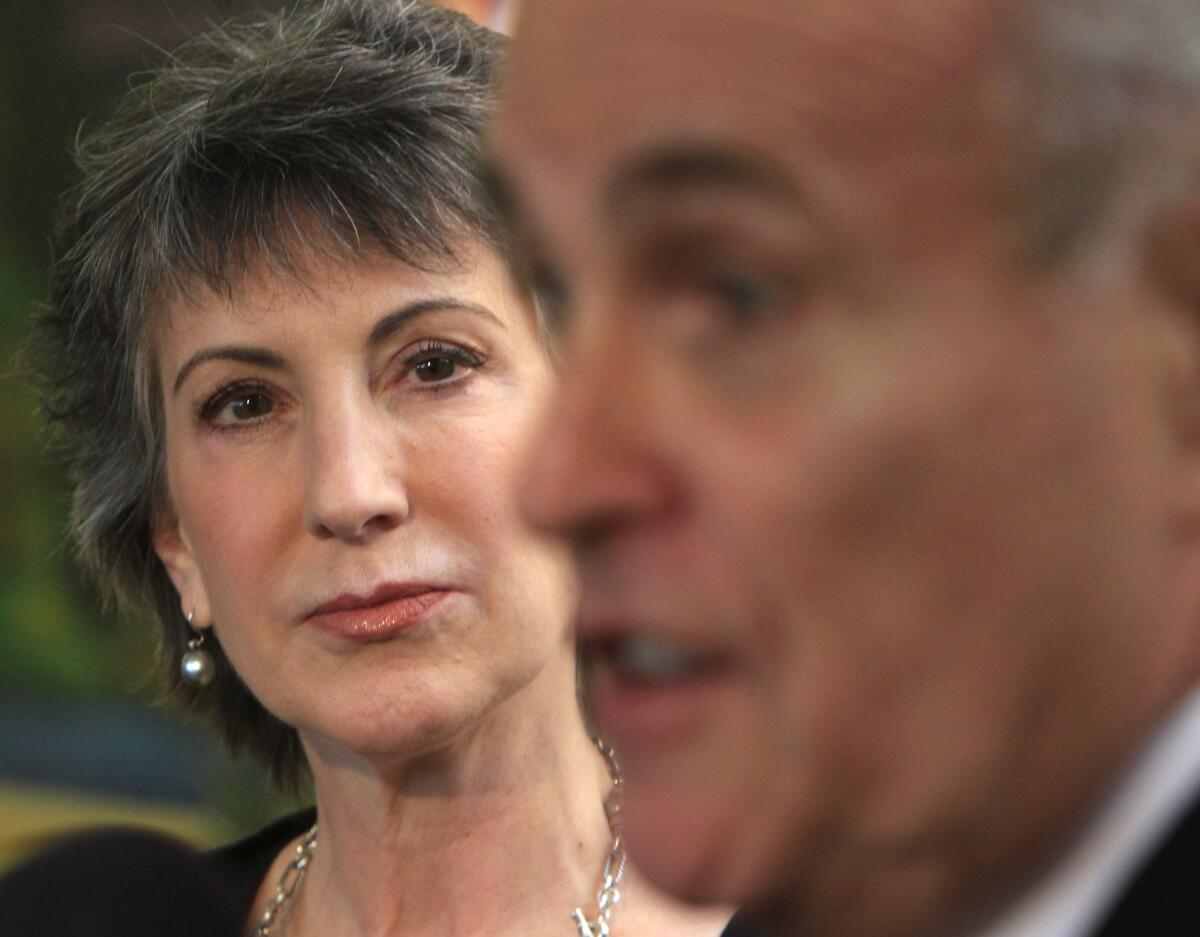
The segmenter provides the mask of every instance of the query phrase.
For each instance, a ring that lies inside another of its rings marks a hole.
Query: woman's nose
[[[409,502],[405,479],[405,461],[402,440],[388,420],[370,408],[342,407],[336,419],[325,419],[313,429],[304,523],[307,530],[319,538],[335,538],[351,542],[366,542],[399,526],[409,515]]]

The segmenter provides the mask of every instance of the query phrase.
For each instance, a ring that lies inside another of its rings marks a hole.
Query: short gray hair
[[[1016,168],[1017,199],[1026,235],[1023,251],[1037,261],[1052,262],[1072,254],[1118,215],[1132,225],[1144,224],[1152,210],[1196,189],[1200,164],[1200,4],[1191,0],[1034,0],[1023,4],[1012,43],[1005,48],[1005,87],[1021,110],[1024,161]]]
[[[112,120],[77,141],[78,184],[64,198],[48,303],[35,322],[24,358],[54,432],[65,451],[74,488],[71,530],[82,565],[97,579],[106,597],[155,614],[161,626],[161,661],[170,692],[214,719],[232,750],[245,749],[263,758],[275,780],[292,787],[302,778],[303,756],[295,731],[276,720],[249,693],[212,639],[219,669],[215,683],[198,692],[180,681],[177,662],[190,634],[174,588],[153,549],[152,524],[165,499],[161,403],[148,338],[165,302],[199,285],[229,293],[252,266],[299,273],[302,250],[345,260],[371,250],[429,270],[458,262],[454,247],[466,235],[503,249],[503,234],[480,185],[481,137],[492,112],[502,50],[500,38],[456,13],[412,0],[329,0],[301,4],[295,11],[232,22],[191,40],[126,95]]]

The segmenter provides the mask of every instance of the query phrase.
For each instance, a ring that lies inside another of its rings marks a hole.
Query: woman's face
[[[312,742],[332,743],[365,756],[410,753],[437,746],[545,672],[550,662],[572,668],[573,647],[568,628],[574,601],[574,581],[566,554],[519,523],[511,493],[518,460],[554,377],[530,315],[494,254],[480,248],[458,273],[424,273],[390,260],[372,259],[346,267],[314,262],[301,284],[264,272],[248,276],[230,297],[207,293],[172,307],[155,339],[164,403],[170,508],[158,522],[155,545],[197,626],[210,626],[243,680],[266,707]]]

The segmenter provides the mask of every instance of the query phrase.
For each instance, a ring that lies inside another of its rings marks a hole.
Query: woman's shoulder
[[[198,852],[179,839],[137,828],[105,828],[72,835],[0,876],[0,937],[79,937],[142,937],[153,934],[170,934],[174,937],[236,937],[241,934],[259,887],[276,855],[289,841],[312,826],[316,812],[310,809],[283,817],[251,835],[212,851]]]
[[[200,858],[224,883],[244,918],[251,911],[251,905],[264,877],[281,850],[292,840],[308,831],[315,821],[315,808],[308,808],[285,816],[246,837],[202,854]]]
[[[291,840],[308,831],[315,821],[315,808],[308,808],[283,816],[248,836],[202,854],[202,858],[219,871],[236,874],[244,870],[265,872],[283,847]]]
[[[203,855],[177,839],[146,830],[127,828],[110,828],[73,835],[13,869],[0,880],[0,937],[35,934],[51,937],[86,934],[90,937],[130,937],[149,934],[198,935],[238,935],[244,920],[228,887]]]

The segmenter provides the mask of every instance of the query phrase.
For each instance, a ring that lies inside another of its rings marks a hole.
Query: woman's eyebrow
[[[274,352],[264,348],[236,345],[227,345],[203,349],[192,355],[181,367],[174,382],[173,394],[177,394],[187,376],[197,365],[210,360],[228,360],[267,367],[280,368],[284,366],[284,359]]]
[[[367,341],[368,347],[376,346],[405,324],[422,315],[437,311],[452,310],[461,310],[475,314],[487,319],[503,329],[507,330],[507,325],[490,310],[484,306],[452,297],[432,297],[414,301],[383,317],[373,326]]]
[[[369,347],[376,346],[409,321],[428,313],[445,310],[462,310],[484,317],[507,331],[507,325],[490,310],[481,305],[451,297],[436,297],[414,301],[383,317],[372,327],[367,343]],[[178,393],[186,377],[197,366],[209,360],[227,360],[273,368],[282,368],[285,364],[284,358],[267,348],[236,345],[227,345],[203,349],[192,355],[181,367],[174,382],[172,394]]]

